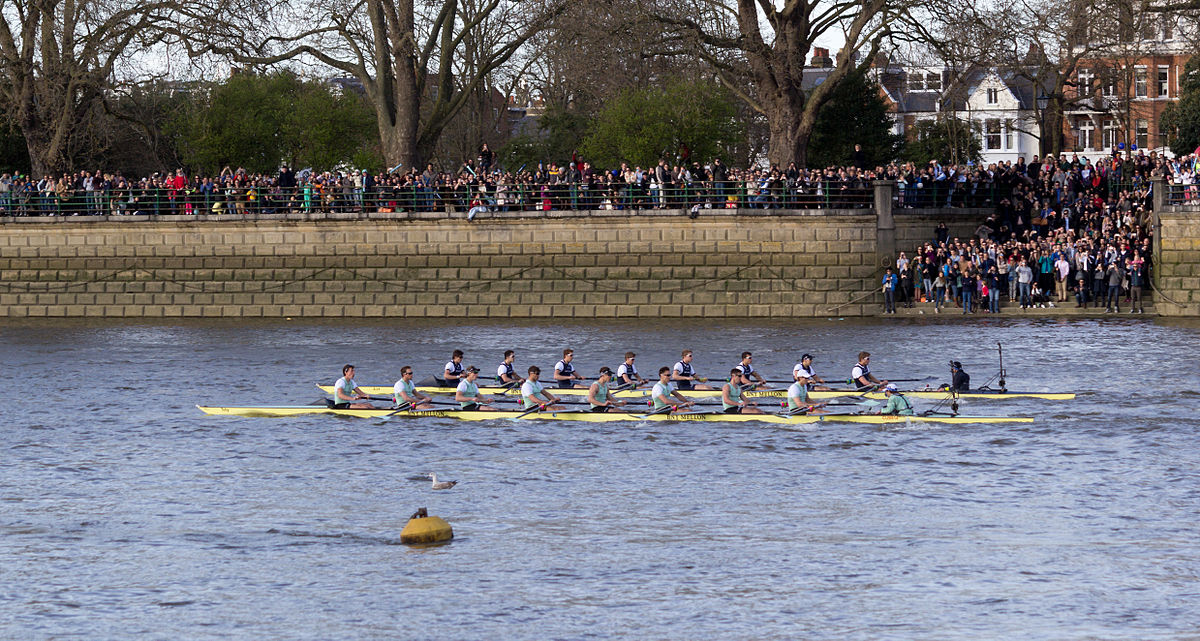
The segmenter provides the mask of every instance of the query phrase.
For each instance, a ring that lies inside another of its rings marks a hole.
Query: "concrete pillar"
[[[876,267],[880,272],[895,261],[897,254],[895,221],[893,215],[893,198],[896,182],[888,180],[878,180],[873,183],[874,189],[874,206],[877,218],[876,235]]]

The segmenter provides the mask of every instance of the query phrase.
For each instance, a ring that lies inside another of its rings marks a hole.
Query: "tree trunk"
[[[807,145],[812,127],[811,122],[806,129],[803,125],[804,103],[803,98],[791,98],[785,93],[767,106],[767,117],[770,136],[767,157],[772,166],[785,168],[794,161],[800,167],[805,166],[807,155]]]
[[[31,163],[31,175],[38,178],[62,173],[68,170],[67,164],[60,150],[51,144],[51,135],[39,124],[35,122],[26,122],[21,124],[21,130],[25,140]]]

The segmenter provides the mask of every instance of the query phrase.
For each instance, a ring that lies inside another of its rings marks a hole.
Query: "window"
[[[1090,96],[1092,93],[1095,75],[1091,69],[1080,69],[1077,74],[1078,88],[1078,95],[1082,97]]]
[[[1085,118],[1079,122],[1077,148],[1082,149],[1092,149],[1094,146],[1094,125],[1090,119]]]
[[[1148,120],[1142,119],[1136,120],[1136,140],[1139,149],[1146,149],[1148,146]]]
[[[1164,13],[1161,18],[1161,25],[1163,40],[1169,41],[1174,39],[1174,20],[1172,16]]]
[[[1103,120],[1102,141],[1102,147],[1105,149],[1116,149],[1121,137],[1119,123],[1115,120]]]
[[[1105,97],[1112,97],[1116,95],[1116,80],[1114,77],[1110,77],[1102,81],[1101,90],[1101,95]]]
[[[987,99],[987,104],[992,105],[998,104],[999,100],[999,93],[998,89],[994,88],[989,88],[986,93]]]
[[[984,148],[990,150],[996,150],[1001,149],[1001,125],[999,119],[988,119],[984,121]]]
[[[1157,71],[1157,96],[1161,98],[1166,98],[1169,94],[1169,67],[1160,65]]]
[[[940,91],[941,87],[941,73],[927,73],[925,77],[925,86],[926,90],[936,91]]]
[[[1148,70],[1144,67],[1136,67],[1134,73],[1134,78],[1135,96],[1139,98],[1144,98],[1148,96]]]
[[[1003,137],[1005,149],[1014,149],[1013,140],[1013,129],[1011,120],[1004,120],[1004,135]]]

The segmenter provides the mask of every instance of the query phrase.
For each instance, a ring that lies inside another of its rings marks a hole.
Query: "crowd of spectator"
[[[917,301],[933,302],[935,312],[949,305],[968,313],[998,313],[1002,298],[1026,308],[1051,307],[1072,302],[1078,307],[1104,306],[1106,312],[1120,313],[1122,301],[1133,314],[1143,312],[1142,292],[1149,282],[1154,232],[1152,224],[1152,177],[1163,176],[1168,189],[1187,198],[1187,188],[1194,189],[1196,157],[1171,158],[1140,155],[1131,158],[1111,157],[1094,163],[1084,158],[1050,157],[998,167],[995,174],[1011,185],[1011,193],[969,239],[951,238],[944,224],[939,225],[930,241],[898,255],[894,269],[889,268],[882,279],[886,313],[895,313],[896,304],[911,307]]]

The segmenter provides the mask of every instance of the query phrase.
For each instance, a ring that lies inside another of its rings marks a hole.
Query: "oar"
[[[522,418],[527,415],[543,410],[545,406],[540,404],[530,409],[525,411],[517,416],[511,418],[510,420],[514,420]]]
[[[639,418],[645,418],[649,416],[667,413],[670,413],[672,410],[677,409],[677,406],[667,405],[666,406],[644,414],[640,415]]]
[[[412,407],[410,403],[404,403],[398,407],[393,411],[380,418],[388,419],[397,414],[411,410]]]

